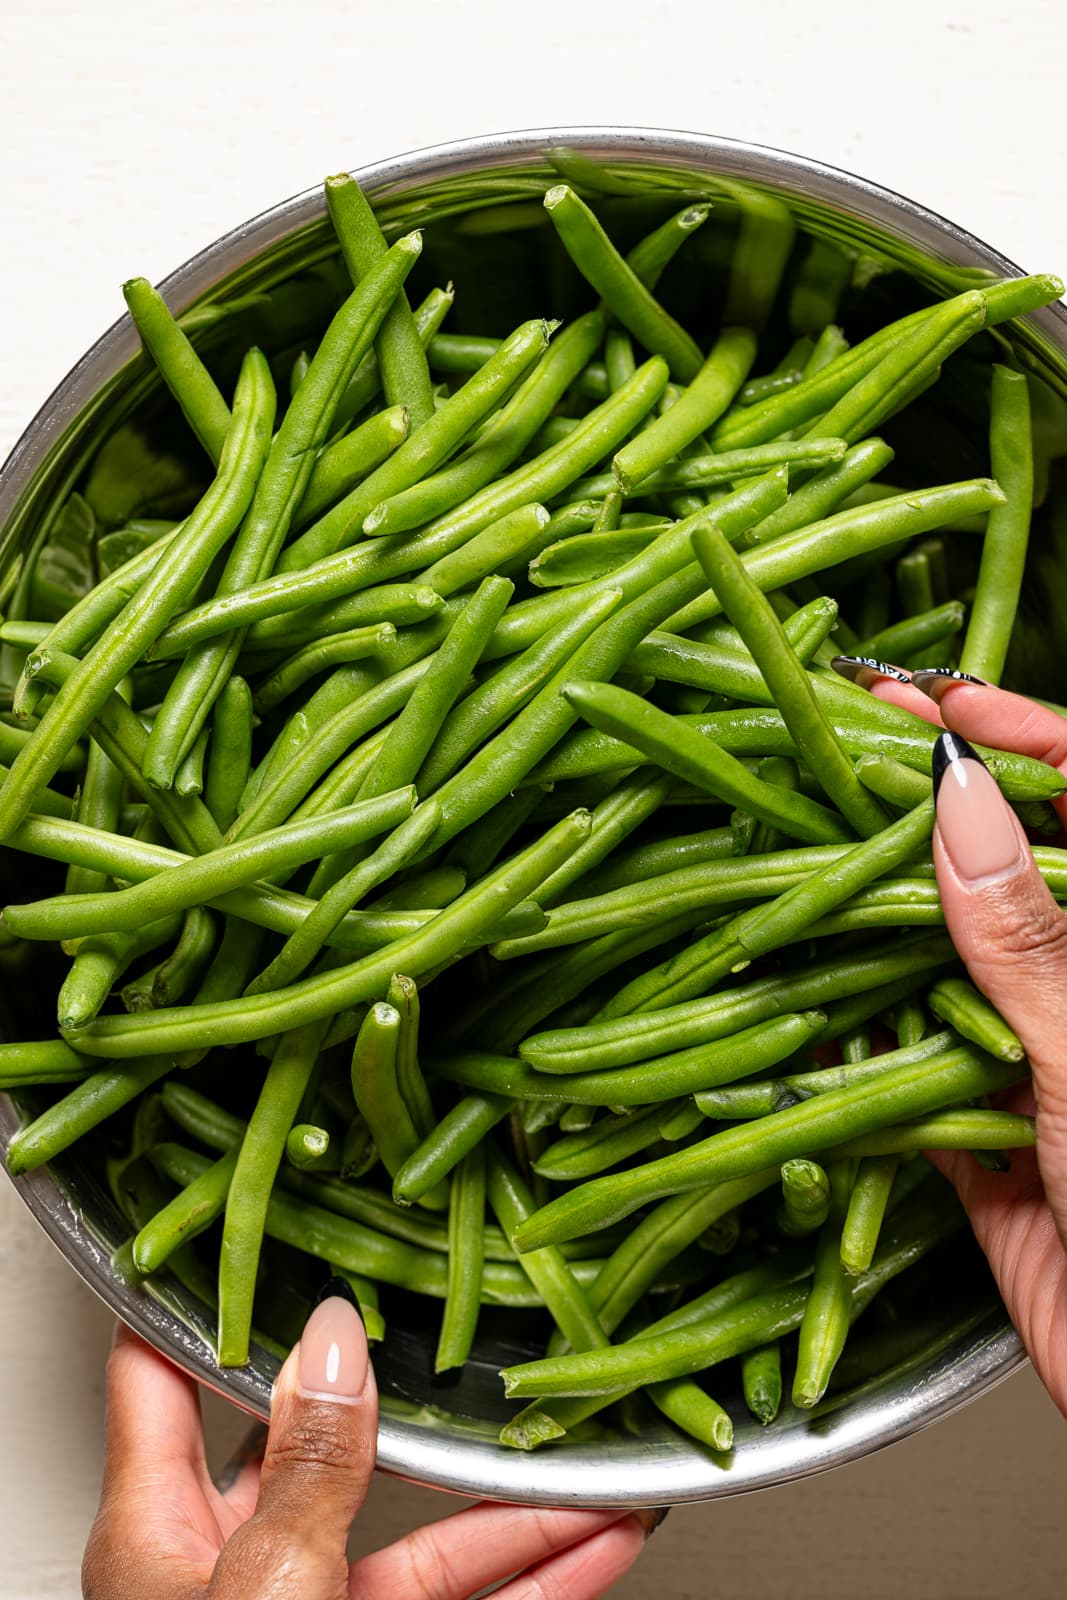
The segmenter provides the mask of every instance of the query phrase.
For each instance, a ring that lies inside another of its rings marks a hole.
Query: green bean
[[[245,358],[235,397],[234,418],[214,483],[184,525],[180,537],[170,543],[138,590],[61,685],[29,743],[16,755],[0,796],[0,837],[8,838],[32,807],[35,790],[50,779],[65,755],[142,654],[148,643],[160,633],[235,529],[252,496],[269,439],[274,397],[269,371],[261,353],[253,351]]]
[[[413,811],[414,792],[411,788],[362,802],[319,819],[287,825],[191,859],[175,860],[176,854],[156,846],[142,847],[125,865],[143,880],[118,892],[101,895],[65,896],[5,908],[4,921],[24,937],[49,938],[138,929],[148,915],[171,913],[214,899],[237,887],[319,857],[325,849],[341,849],[393,827]],[[82,831],[77,824],[51,825],[77,838]],[[167,870],[151,870],[154,862],[167,863]]]
[[[842,906],[868,885],[914,855],[931,835],[934,820],[933,799],[927,799],[919,807],[834,861],[820,867],[771,902],[740,913],[735,919],[700,939],[666,963],[630,983],[625,999],[618,1002],[635,1011],[687,1000],[707,990],[716,978],[725,976],[740,965],[793,940],[829,912]]]
[[[372,771],[363,782],[360,793],[365,799],[394,787],[393,777],[403,773],[403,782],[413,782],[470,673],[481,657],[487,642],[515,589],[508,579],[493,577],[485,579],[463,608],[402,711]]]
[[[447,1285],[447,1252],[424,1249],[377,1232],[373,1228],[277,1189],[267,1200],[264,1232],[269,1236],[330,1263],[395,1286],[443,1299]],[[542,1302],[518,1262],[487,1259],[483,1272],[483,1303],[523,1307],[540,1306]],[[161,1144],[152,1151],[152,1159],[160,1171],[182,1185],[190,1183],[211,1165],[206,1158],[174,1144]],[[587,1282],[596,1273],[597,1263],[575,1262],[576,1277]],[[289,1172],[285,1180],[317,1187],[326,1181]]]
[[[334,418],[334,433],[341,431],[374,399],[381,386],[381,371],[377,355],[373,349],[363,357],[338,403]],[[449,285],[446,289],[434,288],[414,310],[413,314],[421,345],[425,351],[440,328],[454,301],[454,289]]]
[[[304,381],[286,411],[259,474],[253,498],[219,580],[217,594],[233,594],[272,571],[312,471],[316,453],[326,437],[338,399],[420,251],[421,235],[411,234],[399,240],[367,274],[332,319],[316,351]],[[240,630],[194,647],[186,656],[154,721],[144,760],[145,776],[159,788],[170,788],[175,770],[204,723],[219,692],[231,674],[243,640]]]
[[[553,1200],[519,1230],[515,1240],[518,1249],[535,1249],[620,1220],[640,1205],[661,1196],[744,1175],[769,1164],[866,1134],[903,1118],[918,1117],[949,1104],[1009,1086],[1018,1077],[1020,1068],[982,1057],[962,1046],[935,1069],[927,1062],[893,1069],[862,1089],[833,1090],[762,1120],[755,1128],[732,1126],[695,1145],[624,1173],[594,1179]]]
[[[447,597],[488,576],[520,564],[542,548],[552,521],[551,513],[534,502],[509,513],[477,534],[459,549],[433,563],[422,575],[422,581]]]
[[[701,367],[702,353],[680,326],[666,313],[612,245],[591,211],[569,186],[559,185],[546,192],[543,201],[558,235],[578,269],[623,324],[652,354],[660,354],[668,361],[673,375],[681,382],[690,383]]]
[[[370,891],[402,869],[419,851],[439,824],[439,814],[432,800],[412,811],[365,859],[359,861],[327,890],[264,970],[251,981],[245,991],[247,996],[279,989],[292,982],[304,972],[337,930],[350,910]]]
[[[814,843],[836,843],[846,837],[842,826],[826,808],[799,795],[776,789],[753,777],[737,760],[672,717],[627,691],[611,685],[572,681],[563,688],[564,697],[590,724],[602,731],[625,740],[666,770],[761,818],[780,826],[791,835]]]
[[[417,429],[434,414],[428,363],[406,295],[401,288],[381,323],[375,341],[384,392],[390,405],[404,405],[410,414],[412,429]],[[336,232],[354,285],[387,253],[387,246],[372,209],[359,185],[347,173],[327,179],[324,188],[330,218]]]
[[[106,1067],[93,1071],[60,1099],[13,1135],[8,1147],[6,1162],[8,1172],[14,1177],[50,1162],[90,1130],[120,1109],[170,1070],[174,1063],[172,1055],[155,1055],[125,1060],[121,1069]]]
[[[161,295],[143,278],[133,278],[123,285],[123,296],[146,349],[153,358],[165,383],[177,402],[198,439],[214,464],[218,464],[231,423],[230,409],[179,323],[175,320]]]
[[[842,1229],[840,1243],[840,1260],[845,1272],[856,1277],[868,1270],[871,1264],[890,1195],[899,1165],[899,1154],[867,1157],[860,1160]]]
[[[351,750],[356,741],[396,714],[408,701],[413,687],[428,669],[431,656],[423,656],[369,688],[315,729],[313,741],[298,748],[286,763],[275,762],[247,805],[242,809],[227,835],[233,843],[284,824],[335,762]]]
[[[661,1123],[678,1109],[678,1102],[668,1102],[599,1119],[588,1130],[566,1134],[547,1147],[533,1162],[534,1171],[552,1180],[567,1181],[587,1177],[610,1168],[659,1140]]]
[[[377,895],[371,903],[371,908],[377,911],[407,910],[421,907],[438,909],[450,903],[462,893],[467,883],[467,874],[457,866],[441,864],[410,875],[406,875],[385,893]]]
[[[780,1230],[790,1238],[800,1238],[822,1228],[826,1222],[831,1208],[831,1181],[826,1169],[810,1159],[794,1158],[784,1162],[780,1168],[782,1201],[778,1219]]]
[[[732,858],[736,853],[736,841],[732,828],[718,827],[684,835],[677,835],[620,851],[613,849],[603,863],[582,874],[579,881],[584,895],[600,895],[683,868],[699,866],[711,861]],[[660,784],[667,789],[667,780],[644,773],[625,780],[613,793],[621,805],[622,792],[632,789],[638,793]],[[549,910],[552,892],[550,886],[547,894],[543,888],[538,901]]]
[[[828,1214],[821,1227],[816,1247],[814,1275],[799,1332],[797,1358],[792,1389],[792,1404],[810,1409],[822,1398],[847,1337],[852,1305],[851,1285],[842,1263],[840,1249],[842,1229],[848,1207],[854,1173],[854,1163],[849,1160],[838,1160],[829,1164],[830,1201]]]
[[[915,769],[887,755],[864,755],[854,762],[854,769],[861,782],[880,798],[899,808],[912,809],[926,800],[930,794],[929,779]]]
[[[999,1059],[1008,1062],[1021,1062],[1025,1056],[1024,1048],[1018,1037],[995,1009],[965,977],[941,978],[926,994],[926,1003],[932,1013],[959,1033]]]
[[[294,571],[355,542],[363,532],[377,531],[368,525],[371,513],[388,498],[420,481],[446,460],[479,422],[497,407],[516,382],[544,352],[555,325],[536,318],[519,326],[500,346],[487,362],[379,467],[288,546],[281,559],[279,571]],[[523,502],[540,497],[523,495]]]
[[[621,529],[607,533],[590,533],[560,540],[546,546],[530,564],[528,574],[530,581],[538,587],[549,588],[591,582],[607,576],[643,552],[671,524],[662,522],[655,526]]]
[[[667,1265],[716,1222],[777,1181],[777,1169],[771,1168],[738,1181],[711,1186],[693,1195],[679,1196],[661,1203],[636,1224],[604,1264],[591,1289],[590,1298],[606,1332],[613,1333]]]
[[[76,1083],[87,1077],[92,1070],[92,1063],[78,1054],[60,1040],[0,1042],[0,1090],[7,1092],[14,1088],[45,1083]]]
[[[963,1149],[976,1151],[1023,1148],[1032,1148],[1036,1142],[1036,1123],[1034,1118],[1002,1111],[974,1109],[942,1112],[864,1134],[844,1141],[834,1147],[833,1154],[851,1158],[867,1158],[932,1149]]]
[[[524,1397],[532,1394],[590,1396],[609,1394],[653,1380],[684,1376],[783,1336],[799,1326],[809,1292],[806,1285],[790,1286],[787,1276],[785,1287],[769,1289],[698,1320],[669,1324],[666,1318],[637,1338],[605,1351],[581,1352],[527,1363],[503,1371],[507,1394]],[[878,1252],[870,1273],[850,1285],[854,1305],[863,1303],[884,1283],[956,1232],[964,1221],[960,1208],[946,1205],[940,1195],[936,1205],[917,1194],[909,1205],[900,1209]]]
[[[203,793],[204,775],[204,763],[210,729],[205,725],[178,767],[174,781],[174,787],[179,796],[184,797]]]
[[[642,1014],[596,1020],[577,1028],[555,1030],[525,1039],[519,1048],[522,1057],[543,1073],[587,1072],[622,1066],[718,1038],[782,1012],[822,1006],[829,1002],[924,972],[955,956],[950,941],[942,934],[910,942],[904,947],[895,939],[854,956],[815,963],[794,972],[757,979],[738,988]]]
[[[411,418],[405,405],[394,405],[375,414],[354,430],[341,436],[320,452],[293,518],[294,525],[299,527],[315,520],[386,461],[407,440]]]
[[[711,1449],[725,1452],[732,1449],[734,1438],[733,1423],[725,1409],[694,1381],[687,1379],[675,1379],[649,1386],[646,1391],[647,1397],[660,1412],[686,1433]]]
[[[604,318],[596,311],[583,315],[557,336],[533,371],[495,417],[491,419],[463,455],[432,474],[383,499],[364,522],[365,531],[387,536],[417,528],[444,514],[494,480],[518,458],[538,432],[603,337]]]
[[[483,742],[494,734],[563,668],[582,644],[620,607],[621,595],[617,589],[594,594],[557,629],[551,630],[462,700],[447,716],[414,779],[420,795],[429,795],[439,788]]]
[[[486,1193],[486,1152],[483,1144],[478,1144],[465,1154],[450,1181],[448,1283],[434,1366],[436,1374],[464,1365],[470,1354],[480,1309],[483,1262],[482,1241]]]
[[[256,1273],[261,1247],[268,1203],[288,1135],[317,1056],[327,1024],[321,1019],[288,1030],[279,1041],[237,1155],[226,1201],[220,1257],[218,1358],[221,1366],[240,1366],[247,1361]]]
[[[359,572],[358,552],[343,552],[303,571],[284,574],[248,585],[238,592],[217,596],[183,615],[154,643],[152,655],[161,658],[179,654],[205,639],[263,618],[278,618],[282,628],[269,642],[280,647],[307,642],[307,630],[298,626],[292,634],[284,631],[287,616],[316,601],[345,596],[343,618],[331,621],[326,632],[388,621],[401,625],[421,621],[441,607],[441,597],[425,585],[408,584],[364,586],[359,593],[349,594],[349,589],[361,587],[351,576]]]
[[[635,1336],[645,1339],[704,1322],[767,1292],[783,1288],[810,1274],[812,1262],[793,1251],[785,1253],[727,1278],[693,1300],[658,1319]],[[624,1389],[582,1399],[560,1399],[544,1403],[533,1401],[506,1424],[500,1442],[529,1450],[561,1434],[632,1390]],[[633,1387],[642,1386],[640,1379]]]
[[[228,680],[216,701],[212,720],[209,753],[204,789],[204,802],[217,826],[224,831],[231,825],[237,815],[240,797],[250,772],[254,720],[252,695],[245,678],[235,675]]]
[[[422,1140],[421,1144],[401,1165],[394,1176],[393,1193],[395,1199],[406,1206],[418,1201],[453,1170],[511,1110],[511,1101],[501,1096],[474,1093],[463,1097]]]
[[[922,615],[935,606],[928,553],[920,548],[906,553],[896,564],[896,578],[902,606],[906,616]]]
[[[575,1278],[570,1265],[559,1250],[551,1246],[542,1251],[529,1252],[519,1261],[573,1350],[602,1349],[609,1343],[585,1292]],[[511,1240],[525,1220],[535,1213],[535,1203],[518,1172],[497,1150],[489,1153],[487,1186],[489,1202],[505,1235]]]
[[[911,657],[920,652],[927,651],[953,637],[962,625],[965,609],[959,601],[952,601],[926,612],[908,617],[863,640],[858,649],[858,653],[891,662]]]
[[[686,491],[701,490],[740,481],[781,465],[800,468],[817,467],[842,461],[848,448],[842,439],[831,435],[799,441],[783,440],[736,451],[679,457],[652,472],[633,492],[638,498],[668,491]],[[597,474],[579,479],[570,486],[570,492],[585,497],[601,497],[618,485],[614,474]],[[633,443],[645,437],[642,432]],[[665,416],[673,415],[673,408]]]
[[[1015,619],[1026,556],[1032,503],[1034,470],[1028,389],[1026,375],[997,364],[993,366],[990,427],[991,470],[1007,496],[1006,504],[991,513],[984,540],[975,596],[960,659],[960,669],[996,685],[1000,682]]]
[[[716,530],[697,529],[693,536],[694,548],[715,591],[753,655],[805,762],[817,775],[825,791],[860,834],[868,837],[885,825],[885,811],[857,779],[811,687],[810,680],[793,653],[778,618],[734,551]]]
[[[175,915],[146,922],[132,931],[96,933],[78,941],[71,967],[59,990],[57,1009],[60,1026],[75,1029],[95,1018],[120,976],[139,958],[173,939],[178,932],[179,920]]]
[[[750,1350],[741,1356],[741,1377],[746,1406],[759,1423],[765,1426],[774,1421],[780,1408],[783,1389],[780,1343],[774,1342]]]
[[[698,1102],[707,1116],[717,1118],[757,1117],[775,1112],[784,1105],[835,1089],[853,1086],[868,1082],[896,1066],[938,1058],[953,1051],[960,1041],[955,1032],[947,1031],[869,1058],[862,1063],[845,1064],[790,1073],[780,1079],[730,1085],[700,1093]]]
[[[720,335],[711,352],[678,402],[614,455],[612,466],[621,490],[627,494],[691,443],[725,412],[749,370],[756,352],[756,336],[749,328],[727,328]]]
[[[941,304],[911,314],[883,328],[783,394],[774,396],[722,421],[714,430],[711,441],[714,448],[730,448],[765,441],[823,414],[876,366],[889,350],[943,309]],[[980,292],[985,300],[986,326],[992,326],[1046,304],[1060,293],[1059,280],[1045,275],[999,282]]]
[[[396,1071],[397,1046],[401,1024],[400,1014],[389,1003],[379,1002],[370,1008],[360,1028],[352,1056],[351,1072],[352,1086],[357,1108],[366,1119],[382,1162],[391,1177],[419,1146],[419,1136],[399,1090]],[[421,1197],[421,1203],[433,1210],[443,1210],[448,1204],[447,1188],[440,1184]]]
[[[626,256],[627,263],[634,273],[647,288],[654,289],[661,275],[689,235],[702,226],[711,212],[711,205],[698,202],[686,206],[642,239]]]
[[[71,818],[82,824],[107,832],[116,832],[119,826],[125,781],[122,773],[104,752],[95,739],[90,739],[85,769]],[[103,893],[107,885],[107,874],[72,865],[68,870],[64,887],[67,894]]]
[[[634,652],[629,665],[635,670],[644,669],[654,674],[658,680],[683,683],[732,698],[770,705],[774,700],[760,670],[744,645],[735,650],[714,643],[698,642],[663,631],[655,631],[647,636]],[[835,625],[837,617],[836,603],[821,597],[793,613],[782,626],[785,637],[803,665],[808,663]]]
[[[293,1125],[287,1136],[285,1150],[286,1160],[299,1171],[315,1171],[338,1170],[341,1159],[331,1147],[334,1142],[327,1128],[303,1122]]]
[[[138,1271],[145,1275],[158,1271],[165,1265],[175,1250],[189,1242],[213,1223],[223,1211],[240,1151],[236,1148],[221,1157],[175,1196],[140,1229],[132,1243],[133,1259]]]
[[[153,1007],[173,1005],[201,980],[203,973],[215,950],[217,938],[215,920],[202,906],[195,906],[185,912],[178,941],[169,956],[156,969],[151,991]]]
[[[568,1074],[566,1081],[538,1072],[513,1059],[472,1052],[441,1058],[434,1064],[440,1076],[468,1087],[521,1099],[554,1098],[564,1092],[569,1101],[616,1107],[645,1105],[692,1092],[715,1083],[728,1083],[774,1064],[808,1042],[823,1027],[822,1013],[787,1014],[732,1032],[728,1038],[696,1048],[640,1063],[640,1067]]]

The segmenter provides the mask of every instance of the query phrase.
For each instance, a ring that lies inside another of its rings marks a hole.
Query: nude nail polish
[[[1021,860],[1020,834],[1012,812],[977,752],[956,733],[943,732],[934,745],[932,774],[940,840],[959,877],[967,883],[978,883],[1013,870]]]
[[[836,655],[831,662],[831,666],[841,676],[865,689],[870,689],[881,679],[889,679],[908,684],[911,680],[908,673],[902,669],[874,658],[844,655]]]
[[[306,1398],[352,1404],[360,1403],[367,1378],[369,1360],[366,1337],[359,1313],[349,1299],[339,1294],[332,1294],[319,1302],[308,1319],[299,1343],[298,1391]]]
[[[920,668],[911,673],[911,683],[939,705],[948,687],[955,683],[963,683],[986,687],[986,681],[957,669],[941,668]]]

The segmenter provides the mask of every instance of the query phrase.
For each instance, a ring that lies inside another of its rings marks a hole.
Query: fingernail
[[[990,773],[975,750],[957,734],[944,731],[934,744],[932,773],[938,830],[942,843],[956,871],[964,881],[975,883],[1002,873],[1016,866],[1020,859],[1020,839],[1014,817]]]
[[[359,1313],[359,1307],[357,1298],[348,1280],[339,1274],[328,1278],[316,1295],[314,1304],[316,1308],[330,1298],[337,1297],[345,1300]]]
[[[350,1299],[338,1291],[321,1300],[309,1317],[299,1343],[298,1392],[306,1398],[353,1404],[359,1403],[366,1383],[369,1363],[367,1341],[360,1316]]]
[[[914,671],[911,675],[911,682],[938,705],[948,687],[955,683],[966,683],[984,687],[988,686],[984,680],[956,669],[940,668],[922,668]]]
[[[633,1514],[644,1530],[644,1535],[646,1542],[667,1517],[672,1507],[644,1508],[637,1510]]]
[[[900,682],[907,683],[911,681],[909,674],[902,669],[874,658],[844,655],[836,655],[831,662],[831,666],[838,674],[865,689],[871,688],[881,679],[887,678]]]

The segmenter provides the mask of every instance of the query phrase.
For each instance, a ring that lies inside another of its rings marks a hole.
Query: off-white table
[[[637,6],[596,0],[544,0],[535,8],[488,0],[409,0],[402,9],[320,0],[188,0],[178,9],[147,0],[6,0],[0,22],[0,200],[6,220],[0,282],[0,457],[72,362],[121,310],[119,283],[137,272],[156,279],[231,225],[330,173],[435,141],[515,127],[622,123],[712,131],[808,153],[920,198],[1031,269],[1067,271],[1061,76],[1064,34],[1060,8],[1047,0],[1006,8],[991,1],[902,0],[877,8],[832,0],[811,8],[780,0],[750,0],[742,7]],[[683,1600],[718,1594],[760,1600],[787,1588],[792,1600],[896,1600],[905,1593],[937,1600],[997,1600],[1010,1586],[1041,1600],[1063,1593],[1067,1428],[1029,1372],[939,1427],[849,1469],[767,1494],[676,1511],[618,1595]],[[0,1369],[4,1376],[0,1519],[0,1600],[77,1596],[79,1558],[99,1488],[103,1371],[110,1321],[0,1182]],[[362,1537],[366,1549],[454,1506],[447,1498],[380,1478]],[[241,1421],[214,1402],[207,1415],[214,1455],[224,1455]]]

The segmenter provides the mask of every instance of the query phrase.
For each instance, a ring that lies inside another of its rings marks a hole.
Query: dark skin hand
[[[426,1527],[350,1565],[345,1554],[349,1531],[367,1493],[375,1462],[377,1394],[361,1320],[346,1299],[332,1296],[317,1307],[275,1385],[269,1431],[238,1460],[225,1488],[212,1483],[206,1464],[197,1385],[131,1332],[119,1326],[109,1364],[105,1466],[101,1505],[87,1548],[82,1572],[84,1600],[393,1600],[463,1600],[512,1575],[499,1594],[507,1600],[597,1600],[634,1563],[658,1513],[541,1509],[482,1503]]]
[[[955,1185],[1033,1365],[1062,1413],[1067,1411],[1067,1137],[1067,920],[1037,872],[1021,825],[985,771],[968,758],[949,764],[938,793],[933,859],[949,932],[974,981],[1020,1037],[1032,1065],[1033,1083],[1005,1093],[998,1105],[1037,1116],[1037,1150],[1013,1152],[1009,1174],[990,1173],[963,1152],[940,1152],[930,1157]],[[1020,696],[983,684],[920,674],[924,689],[886,677],[872,684],[871,692],[973,742],[1032,756],[1057,768],[1067,779],[1067,719]],[[1067,795],[1052,802],[1067,827]]]

